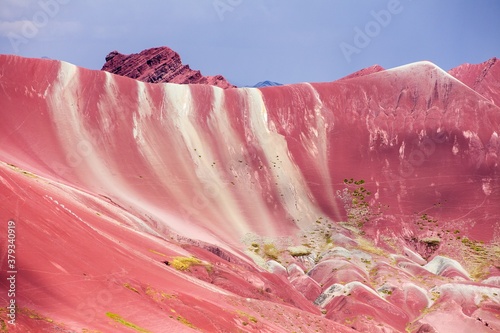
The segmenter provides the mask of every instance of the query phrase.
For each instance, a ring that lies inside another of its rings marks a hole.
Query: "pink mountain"
[[[230,84],[222,75],[210,76],[203,76],[199,70],[194,70],[190,69],[189,65],[183,65],[179,54],[167,47],[159,47],[145,50],[137,54],[124,55],[116,51],[109,53],[106,57],[106,62],[101,69],[111,73],[136,79],[144,82],[157,83],[203,84],[207,84],[224,88],[231,88],[236,86]]]
[[[225,89],[203,84],[153,84],[140,81],[151,74],[136,73],[136,79],[80,68],[65,62],[0,55],[0,206],[1,290],[0,326],[11,332],[414,332],[500,332],[500,291],[500,174],[500,108],[493,98],[500,76],[493,65],[478,85],[458,80],[463,76],[475,82],[483,71],[460,66],[449,74],[427,61],[390,69],[373,68],[358,75],[327,83],[306,83],[276,87]],[[14,262],[8,262],[7,248],[15,243]],[[15,223],[15,242],[9,232]]]
[[[490,100],[497,105],[500,105],[500,64],[497,58],[493,58],[481,64],[464,64],[449,71],[449,73],[483,96]]]

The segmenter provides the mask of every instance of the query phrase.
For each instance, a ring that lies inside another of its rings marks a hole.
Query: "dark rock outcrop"
[[[111,73],[136,79],[144,82],[155,83],[201,84],[213,85],[224,89],[236,87],[226,80],[222,75],[208,76],[203,76],[199,70],[192,70],[189,66],[183,64],[178,53],[167,47],[160,47],[144,50],[137,54],[124,55],[116,51],[110,52],[106,57],[106,62],[101,69]]]

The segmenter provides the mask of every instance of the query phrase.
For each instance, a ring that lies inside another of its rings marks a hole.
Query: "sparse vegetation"
[[[494,244],[486,245],[484,243],[472,240],[466,237],[462,237],[460,240],[463,246],[462,251],[462,255],[465,262],[465,267],[469,273],[471,278],[475,280],[479,280],[487,276],[491,265],[500,266],[500,262],[498,258],[500,257],[500,248]]]
[[[133,329],[139,332],[146,333],[151,333],[149,330],[142,328],[126,320],[119,315],[114,313],[108,312],[107,311],[106,316],[110,318],[114,321],[120,324]]]
[[[18,309],[19,313],[21,313],[27,315],[30,319],[41,320],[45,321],[49,323],[53,323],[53,320],[47,317],[45,317],[41,315],[33,310],[26,308],[20,308]]]
[[[8,166],[12,169],[30,178],[39,178],[38,176],[30,172],[24,170],[20,168],[13,164],[7,163]]]
[[[7,325],[3,319],[0,319],[0,326],[1,332],[8,332]]]
[[[360,228],[374,216],[379,213],[375,214],[370,207],[368,200],[372,193],[364,187],[365,182],[363,179],[359,180],[354,180],[353,178],[347,179],[347,178],[342,182],[347,186],[342,191],[338,190],[336,195],[343,201],[348,220],[346,223],[355,228]]]
[[[470,240],[469,238],[465,237],[463,238],[462,238],[461,242],[471,250],[478,254],[485,254],[486,252],[486,250],[484,246],[478,242]]]
[[[253,242],[249,248],[249,250],[257,254],[258,254],[260,250],[260,246],[259,244],[254,242],[254,244]]]
[[[267,257],[270,259],[277,260],[279,256],[280,252],[273,243],[265,243],[263,247],[263,251],[266,257]]]
[[[255,317],[243,311],[239,310],[236,311],[236,312],[239,316],[243,317],[250,322],[255,323],[259,322],[258,321]],[[248,325],[248,322],[244,320],[243,325]]]
[[[368,240],[364,238],[359,237],[357,240],[359,249],[363,250],[363,251],[381,256],[387,256],[387,253],[381,249],[376,247],[375,245]]]
[[[123,286],[128,289],[134,292],[139,294],[139,291],[128,283],[125,283]]]
[[[371,265],[371,261],[367,259],[363,258],[359,259],[361,260],[361,262],[367,265]]]
[[[260,266],[265,267],[266,261],[271,260],[286,264],[291,258],[291,256],[287,250],[288,247],[292,246],[292,242],[288,237],[276,238],[263,237],[258,235],[247,235],[243,241],[247,247],[247,254],[251,256]]]
[[[150,286],[149,285],[146,289],[145,293],[152,299],[157,302],[163,302],[164,300],[176,298],[176,295],[166,293],[162,291],[159,291],[154,288]]]
[[[172,259],[171,266],[180,271],[185,271],[189,270],[191,266],[196,265],[203,265],[202,261],[201,260],[194,257],[183,257],[179,256]]]
[[[177,315],[175,319],[184,325],[191,328],[196,329],[197,329],[191,322],[182,316],[178,315]],[[170,316],[170,318],[174,318],[174,316]]]
[[[432,291],[431,294],[431,299],[432,301],[436,301],[440,296],[440,292],[436,291]]]
[[[380,291],[379,292],[386,295],[392,295],[392,290],[388,288],[382,288],[378,290]]]

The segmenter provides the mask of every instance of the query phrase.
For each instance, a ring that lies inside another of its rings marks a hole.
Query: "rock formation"
[[[155,83],[203,84],[213,85],[223,88],[231,88],[236,86],[230,84],[222,75],[210,76],[203,76],[199,70],[194,70],[190,69],[189,65],[183,65],[179,54],[167,47],[159,47],[145,50],[137,54],[124,55],[116,51],[109,53],[106,57],[106,62],[101,69],[111,73],[136,79],[144,82]]]

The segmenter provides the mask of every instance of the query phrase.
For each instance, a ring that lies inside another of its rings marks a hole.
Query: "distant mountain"
[[[158,47],[145,50],[137,54],[124,55],[114,50],[106,56],[106,62],[101,69],[111,73],[136,79],[145,82],[154,83],[158,83],[201,84],[205,84],[217,86],[223,88],[233,88],[235,86],[228,82],[222,75],[210,76],[203,76],[199,70],[193,70],[187,65],[183,65],[179,54],[167,47]]]
[[[265,80],[267,81],[263,81],[259,82],[252,87],[260,88],[259,87],[277,86],[282,86],[283,84],[271,81]]]

